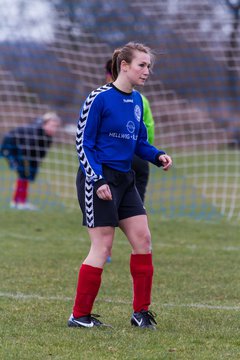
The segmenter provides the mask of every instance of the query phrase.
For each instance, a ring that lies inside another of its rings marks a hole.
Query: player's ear
[[[124,60],[122,60],[120,67],[122,71],[126,72],[128,70],[129,64]]]

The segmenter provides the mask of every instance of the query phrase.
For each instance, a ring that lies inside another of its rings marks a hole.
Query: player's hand
[[[162,166],[164,171],[168,171],[172,165],[172,160],[170,156],[166,154],[161,155],[159,156],[159,160],[162,162]]]
[[[101,186],[97,189],[96,193],[99,198],[103,200],[112,200],[112,196],[111,191],[109,185],[105,184]]]

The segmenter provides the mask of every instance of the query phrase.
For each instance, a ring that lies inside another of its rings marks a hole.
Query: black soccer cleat
[[[156,326],[155,326],[157,323],[155,319],[154,319],[156,316],[156,314],[150,311],[143,310],[140,312],[135,312],[132,314],[131,321],[131,325],[142,328],[148,328],[154,330],[156,330]]]
[[[88,328],[105,326],[106,327],[111,327],[111,325],[108,325],[103,323],[99,320],[96,318],[100,317],[99,315],[95,314],[91,314],[77,318],[74,317],[73,314],[71,314],[68,321],[68,327],[79,327]]]

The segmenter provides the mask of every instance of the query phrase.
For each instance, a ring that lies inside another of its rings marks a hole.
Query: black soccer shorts
[[[112,200],[103,200],[98,197],[94,189],[92,184],[84,174],[80,167],[78,171],[76,182],[78,198],[79,204],[83,214],[83,225],[93,228],[94,227],[112,226],[116,228],[119,224],[119,221],[127,218],[139,215],[145,215],[146,211],[135,185],[135,174],[133,169],[126,173],[118,171],[103,165],[103,171],[104,177],[110,187],[112,195]]]

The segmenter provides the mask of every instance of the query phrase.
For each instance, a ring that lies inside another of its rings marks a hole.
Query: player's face
[[[127,73],[128,79],[132,86],[140,85],[144,85],[145,82],[149,76],[150,69],[151,65],[151,60],[149,55],[143,52],[137,51],[136,52],[135,50],[133,59],[131,63],[127,67]]]
[[[52,120],[50,120],[46,123],[44,128],[46,133],[50,136],[54,136],[59,128],[60,124],[58,121]]]

